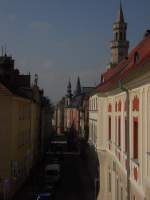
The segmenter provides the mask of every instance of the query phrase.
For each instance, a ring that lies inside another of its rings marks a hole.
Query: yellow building
[[[32,99],[22,97],[14,94],[8,89],[0,83],[0,193],[2,196],[6,195],[11,196],[18,190],[29,174],[30,170],[38,159],[39,144],[40,124],[40,104]],[[36,89],[32,89],[36,92],[37,94]]]

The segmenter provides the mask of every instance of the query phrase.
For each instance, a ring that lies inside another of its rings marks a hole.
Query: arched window
[[[109,116],[108,121],[108,138],[111,142],[111,116]]]
[[[118,40],[118,32],[116,32],[115,35],[115,40]]]
[[[126,33],[124,31],[124,40],[126,40]]]
[[[108,112],[112,112],[112,106],[109,102],[108,108]]]
[[[118,111],[121,112],[121,99],[118,104]]]
[[[139,98],[136,96],[135,96],[132,102],[132,110],[135,111],[139,111]]]
[[[123,36],[122,32],[120,32],[119,37],[120,40],[123,40]]]
[[[118,145],[121,149],[121,117],[119,115],[118,120]]]
[[[117,112],[117,101],[115,104],[115,112]]]

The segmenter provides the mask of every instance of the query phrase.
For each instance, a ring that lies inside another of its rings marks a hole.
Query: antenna
[[[5,56],[7,56],[7,45],[5,43]]]
[[[3,46],[1,47],[2,53],[2,58],[3,56]]]

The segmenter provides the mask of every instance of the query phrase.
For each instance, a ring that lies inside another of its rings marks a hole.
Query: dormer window
[[[104,81],[104,78],[102,74],[101,76],[101,83],[105,82]]]
[[[135,52],[134,57],[134,63],[137,63],[139,61],[140,57],[140,56],[138,52]]]

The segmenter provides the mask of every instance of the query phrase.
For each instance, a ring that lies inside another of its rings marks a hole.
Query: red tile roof
[[[113,68],[108,69],[107,71],[102,74],[103,79],[104,81],[99,84],[96,88],[96,92],[97,91],[103,92],[108,91],[114,87],[115,87],[119,80],[124,80],[130,72],[134,69],[136,69],[142,67],[142,63],[143,64],[148,61],[150,62],[150,35],[146,37],[136,46],[138,47],[135,48],[129,53],[128,58],[126,58],[116,66]],[[135,62],[135,57],[138,52],[139,57]]]

